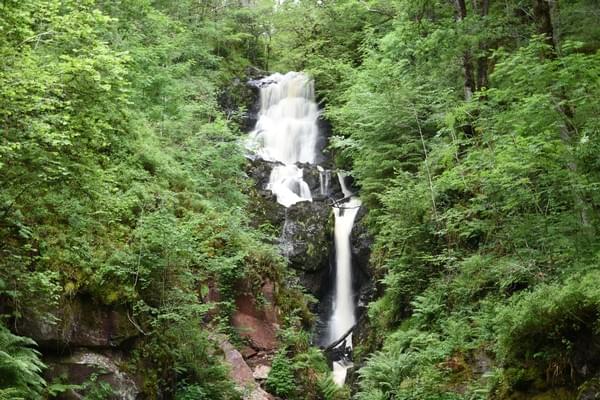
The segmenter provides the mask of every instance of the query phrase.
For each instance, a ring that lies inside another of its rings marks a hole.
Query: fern
[[[41,373],[45,366],[39,358],[40,353],[31,347],[37,344],[31,339],[14,335],[5,327],[0,324],[0,400],[9,399],[13,400],[22,399],[39,399],[46,385],[46,381],[42,378]]]

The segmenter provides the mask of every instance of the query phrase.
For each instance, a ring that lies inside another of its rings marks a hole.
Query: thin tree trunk
[[[536,22],[538,29],[538,33],[544,35],[546,39],[546,43],[551,46],[553,53],[556,50],[554,38],[554,30],[552,21],[551,10],[550,4],[548,0],[534,0],[533,12]]]
[[[539,34],[544,35],[546,43],[551,47],[550,53],[544,56],[554,59],[558,57],[557,47],[554,27],[552,17],[552,8],[549,0],[534,0],[533,11]],[[556,94],[560,100],[555,106],[562,118],[562,125],[560,129],[560,136],[562,140],[570,149],[574,149],[578,134],[577,129],[573,122],[574,118],[574,111],[568,104],[566,94],[562,88],[559,93]],[[588,204],[585,200],[585,193],[581,194],[575,186],[573,189],[574,203],[575,210],[578,212],[580,220],[584,228],[593,232],[590,215],[590,208]],[[573,155],[573,158],[567,162],[567,167],[576,177],[577,173],[577,161]],[[558,8],[558,0],[556,0],[556,5]]]
[[[467,102],[472,98],[473,94],[476,89],[472,56],[470,50],[465,50],[462,57],[464,78],[464,97]],[[455,0],[455,4],[457,12],[457,21],[461,22],[466,18],[467,12],[465,0]],[[473,136],[474,132],[472,124],[468,123],[463,128],[464,133],[468,136]]]
[[[420,122],[416,108],[413,105],[413,110],[419,133],[423,149],[424,159],[431,197],[432,209],[435,220],[437,220],[437,209],[435,199],[435,192],[433,186],[432,177],[430,172],[428,154]]]
[[[488,86],[488,66],[487,45],[488,45],[485,41],[481,41],[478,46],[480,53],[477,58],[477,76],[476,89],[481,90]],[[490,2],[489,0],[482,0],[481,2],[477,1],[479,14],[483,19],[487,16],[489,12]]]

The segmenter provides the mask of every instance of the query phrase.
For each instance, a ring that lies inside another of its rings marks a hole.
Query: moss
[[[540,393],[518,392],[513,393],[508,397],[501,399],[512,400],[574,400],[577,398],[574,392],[566,388],[556,388]]]

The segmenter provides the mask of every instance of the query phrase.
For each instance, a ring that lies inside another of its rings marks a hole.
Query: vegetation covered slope
[[[306,68],[314,74],[336,134],[333,144],[340,164],[351,170],[361,188],[361,196],[369,211],[369,225],[376,242],[371,261],[380,279],[379,296],[369,307],[370,336],[357,351],[367,359],[359,370],[357,399],[382,399],[587,398],[598,389],[593,387],[600,371],[599,300],[598,209],[600,102],[600,17],[597,1],[448,1],[426,0],[360,1],[286,2],[285,11],[275,17],[274,53],[284,68]]]
[[[95,304],[126,308],[141,338],[132,349],[129,369],[142,377],[145,398],[221,399],[238,397],[201,321],[210,307],[203,301],[209,283],[216,285],[221,296],[218,310],[227,329],[227,317],[233,306],[234,286],[241,278],[251,282],[262,279],[282,280],[283,262],[259,231],[249,228],[243,154],[236,125],[221,112],[216,101],[221,87],[262,56],[252,29],[254,11],[235,2],[126,0],[122,1],[8,0],[0,3],[0,304],[5,324],[0,327],[0,399],[39,399],[64,390],[64,385],[50,385],[40,377],[43,366],[28,340],[11,334],[5,326],[16,327],[21,317],[49,318],[51,310],[72,298],[87,298]]]

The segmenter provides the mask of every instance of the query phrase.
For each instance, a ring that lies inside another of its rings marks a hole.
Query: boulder
[[[235,349],[226,339],[221,339],[219,342],[221,348],[224,353],[226,362],[231,366],[230,375],[236,384],[238,388],[242,391],[244,400],[273,400],[273,397],[259,386],[254,379],[253,372],[246,363],[240,352]]]
[[[224,354],[226,362],[231,366],[230,375],[232,379],[238,387],[246,388],[249,385],[254,385],[253,371],[250,368],[246,363],[241,353],[226,340],[221,340],[219,344]]]
[[[266,380],[268,377],[270,370],[271,372],[271,367],[266,365],[259,365],[254,368],[253,372],[253,376],[255,380]]]
[[[42,349],[60,350],[62,348],[84,347],[89,348],[117,348],[126,341],[135,338],[139,334],[132,322],[128,319],[126,310],[96,304],[89,300],[77,297],[66,301],[57,308],[51,311],[52,318],[42,318],[26,313],[18,324],[18,332],[35,340]]]
[[[232,325],[238,332],[241,337],[246,338],[254,349],[261,350],[271,350],[277,347],[276,325],[247,314],[238,311],[234,313],[232,320]]]
[[[129,375],[120,369],[121,357],[114,353],[100,353],[82,350],[65,357],[52,358],[44,360],[48,366],[45,376],[48,381],[56,379],[64,379],[72,385],[77,385],[81,387],[69,389],[55,398],[60,400],[85,399],[92,380],[109,384],[113,394],[106,398],[118,400],[135,400],[140,392],[136,383]]]
[[[329,255],[332,244],[332,229],[333,219],[331,207],[322,202],[299,202],[286,209],[286,216],[280,240],[280,247],[282,255],[288,259],[292,268],[299,270],[313,273],[328,268],[329,264]]]

